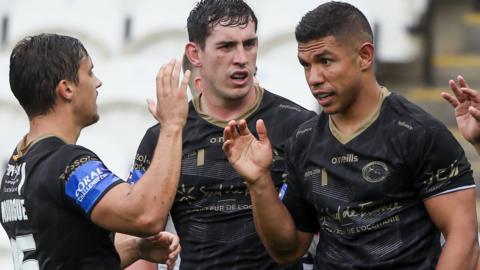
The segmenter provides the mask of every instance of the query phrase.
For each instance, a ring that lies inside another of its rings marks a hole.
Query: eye
[[[257,41],[256,40],[256,39],[252,40],[249,40],[244,43],[245,48],[251,48],[255,47]]]
[[[306,69],[310,67],[310,63],[309,65],[307,62],[300,60],[299,59],[299,63]]]
[[[332,62],[332,60],[328,58],[321,58],[319,62],[321,63],[319,64],[326,65],[330,65]]]
[[[234,44],[232,43],[222,43],[224,44],[220,44],[218,48],[222,50],[228,50],[232,48],[233,48]]]

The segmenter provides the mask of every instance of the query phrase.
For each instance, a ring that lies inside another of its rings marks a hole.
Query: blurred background
[[[94,62],[96,75],[104,82],[99,91],[98,102],[101,119],[98,123],[84,130],[78,143],[94,150],[116,175],[126,178],[133,162],[136,149],[147,128],[155,123],[147,111],[145,99],[155,95],[155,75],[160,66],[172,58],[181,59],[187,38],[186,29],[186,19],[196,0],[161,1],[157,0],[0,0],[0,171],[2,175],[13,148],[28,129],[27,117],[10,92],[8,77],[9,56],[12,48],[23,36],[46,32],[51,32],[75,36],[83,42]],[[461,142],[473,167],[477,180],[480,172],[480,160],[473,148],[462,139],[455,127],[453,111],[447,103],[441,100],[440,91],[448,91],[448,81],[463,73],[472,87],[480,89],[480,0],[351,0],[350,2],[364,12],[372,24],[375,34],[378,79],[380,83],[412,100],[443,121]],[[321,0],[248,0],[259,20],[258,80],[263,87],[288,98],[312,110],[321,110],[311,96],[296,56],[296,44],[293,30],[303,14],[325,1]],[[0,269],[13,269],[9,241],[4,231],[0,228]]]

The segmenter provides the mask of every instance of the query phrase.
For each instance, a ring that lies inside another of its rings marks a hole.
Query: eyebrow
[[[220,41],[216,43],[216,46],[219,46],[232,45],[237,43],[237,41],[229,40],[231,41]]]
[[[332,57],[333,55],[332,53],[327,50],[324,50],[324,51],[317,53],[313,55],[313,59],[315,62],[321,60],[323,58],[328,57]],[[297,57],[300,62],[306,63],[307,61],[298,54]]]
[[[243,43],[248,42],[253,42],[253,41],[257,42],[258,41],[258,37],[252,37],[254,38],[247,39],[243,41]]]
[[[313,56],[314,60],[319,60],[325,57],[333,56],[333,54],[327,50],[325,51],[323,51],[314,55]]]
[[[216,43],[216,46],[220,46],[236,44],[240,42],[242,43],[242,44],[247,42],[251,42],[255,41],[256,42],[258,41],[258,37],[255,37],[240,41],[234,40],[228,40],[220,41]]]

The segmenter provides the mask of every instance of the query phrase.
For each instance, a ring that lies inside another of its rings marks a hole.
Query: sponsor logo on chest
[[[352,153],[347,153],[349,154],[333,157],[332,156],[331,163],[334,164],[338,164],[351,163],[358,162],[359,160],[358,156],[357,156]]]

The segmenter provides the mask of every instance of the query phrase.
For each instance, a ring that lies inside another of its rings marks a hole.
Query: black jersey
[[[222,150],[223,140],[223,129],[226,123],[213,123],[202,117],[191,101],[186,125],[183,132],[183,155],[181,167],[181,177],[175,200],[171,211],[171,215],[182,245],[180,269],[249,269],[280,269],[268,255],[256,233],[252,216],[250,195],[244,181],[231,166]],[[255,124],[257,119],[263,119],[267,127],[274,150],[274,159],[271,169],[276,186],[280,187],[282,183],[282,175],[285,171],[284,162],[284,149],[286,140],[300,124],[316,115],[286,99],[266,91],[260,89],[256,92],[264,95],[257,99],[256,108],[246,118],[250,130],[255,134]],[[139,179],[150,164],[160,130],[157,124],[148,130],[139,147],[130,180],[134,182]],[[287,269],[299,269],[300,264],[296,264]]]
[[[434,269],[441,251],[440,233],[429,217],[423,200],[446,193],[475,187],[470,166],[461,147],[444,125],[410,102],[397,94],[390,94],[384,89],[385,96],[377,115],[360,133],[346,141],[335,135],[335,129],[328,115],[323,113],[303,124],[292,137],[287,148],[286,161],[288,172],[286,184],[282,187],[281,195],[294,220],[298,230],[306,232],[320,232],[320,239],[316,252],[315,269],[410,269],[415,270]]]
[[[110,188],[119,183],[124,182],[110,172],[93,152],[80,146],[66,144],[58,137],[47,137],[32,145],[24,155],[16,150],[9,162],[1,184],[0,196],[1,222],[10,239],[13,253],[15,269],[44,269],[85,270],[100,269],[105,270],[120,269],[120,260],[114,246],[111,233],[94,224],[89,217],[94,206]]]

